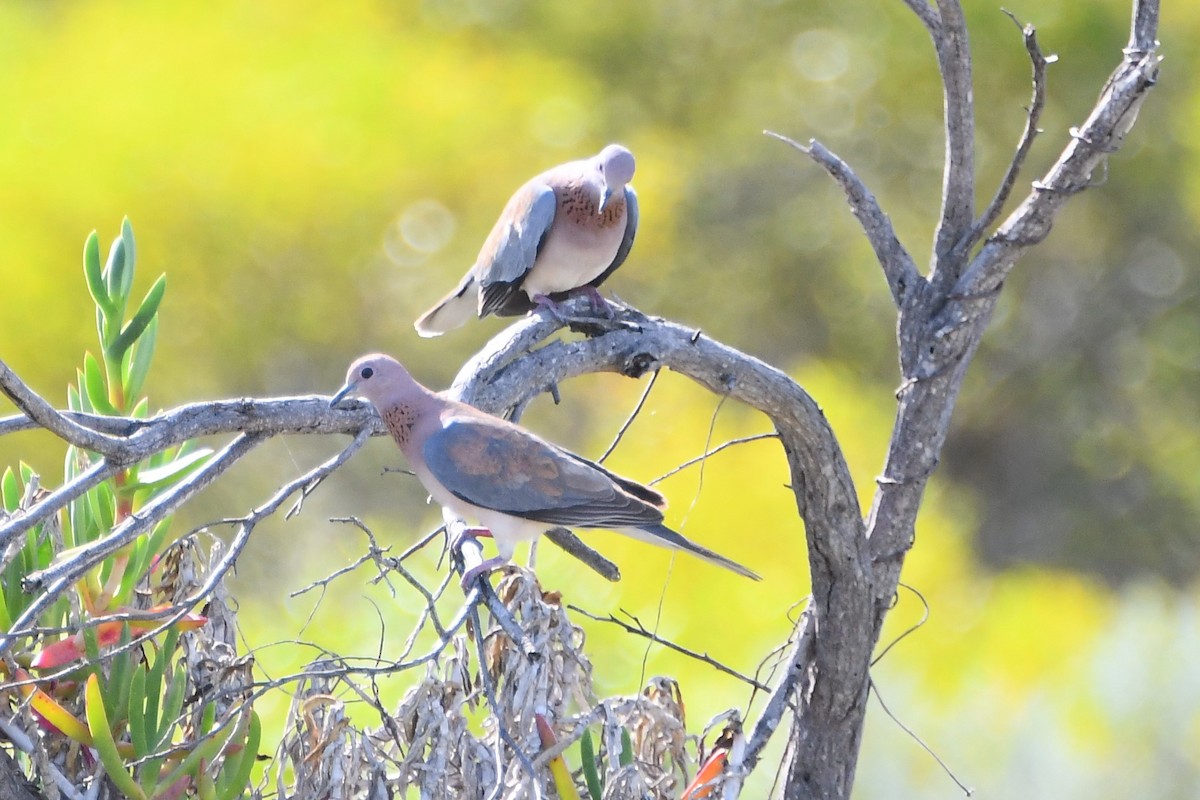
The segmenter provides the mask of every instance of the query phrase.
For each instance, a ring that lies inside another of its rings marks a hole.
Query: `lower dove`
[[[479,522],[495,540],[499,554],[466,572],[462,584],[467,587],[479,576],[511,561],[517,543],[533,540],[552,527],[609,529],[655,545],[682,550],[756,581],[760,577],[745,567],[690,540],[662,524],[665,500],[659,493],[547,441],[524,428],[433,391],[416,382],[399,362],[387,355],[375,354],[356,359],[348,370],[345,384],[330,400],[331,407],[352,393],[372,402],[421,483],[437,503],[462,518]]]

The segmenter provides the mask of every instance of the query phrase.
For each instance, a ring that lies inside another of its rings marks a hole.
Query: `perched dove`
[[[436,336],[464,324],[473,314],[515,316],[542,305],[557,313],[556,301],[572,290],[583,289],[600,309],[609,310],[596,288],[625,261],[634,241],[638,222],[638,205],[634,189],[627,185],[634,175],[635,161],[631,152],[621,145],[610,144],[594,157],[559,165],[531,179],[511,197],[484,243],[476,261],[456,288],[417,320],[414,328],[424,337]]]
[[[662,524],[665,499],[652,489],[616,475],[601,466],[558,447],[519,426],[432,391],[416,382],[399,362],[386,355],[377,354],[361,357],[350,366],[344,386],[330,399],[331,406],[353,392],[371,401],[423,485],[437,503],[462,518],[480,522],[495,540],[499,555],[468,571],[462,582],[468,586],[477,576],[511,560],[517,543],[532,540],[551,527],[607,528],[656,545],[683,550],[744,576],[760,579],[754,572],[689,540]]]

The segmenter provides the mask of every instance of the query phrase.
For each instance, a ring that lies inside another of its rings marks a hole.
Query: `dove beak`
[[[336,392],[331,398],[329,402],[329,407],[333,408],[356,388],[354,383],[347,383]]]
[[[602,214],[611,198],[613,193],[612,188],[606,185],[603,190],[598,207],[597,214]]]

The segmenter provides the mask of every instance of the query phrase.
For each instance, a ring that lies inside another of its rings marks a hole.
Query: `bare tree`
[[[861,742],[872,654],[897,587],[927,482],[936,468],[963,378],[990,320],[1005,279],[1019,258],[1045,238],[1069,198],[1093,185],[1093,175],[1121,145],[1157,75],[1157,0],[1135,0],[1129,42],[1087,119],[1075,128],[1057,161],[1005,219],[1001,218],[1035,137],[1046,96],[1045,58],[1031,26],[1021,29],[1034,76],[1026,123],[1008,169],[985,209],[975,210],[974,123],[971,55],[962,10],[957,0],[904,0],[930,33],[943,81],[946,149],[941,209],[928,269],[920,271],[876,198],[849,166],[817,140],[802,144],[772,133],[820,166],[839,184],[872,246],[897,309],[900,372],[895,423],[871,507],[864,517],[840,445],[816,402],[782,371],[683,326],[626,308],[612,320],[582,318],[574,327],[583,337],[549,340],[562,323],[537,314],[511,326],[462,368],[450,393],[487,411],[516,418],[535,396],[574,376],[603,371],[638,377],[665,367],[687,376],[711,392],[755,407],[771,419],[787,459],[798,513],[805,523],[813,596],[790,641],[786,669],[741,747],[730,748],[726,796],[736,795],[744,775],[756,767],[767,740],[791,711],[784,794],[786,798],[848,798]],[[348,449],[284,486],[265,505],[236,521],[234,542],[209,564],[208,578],[157,613],[177,618],[212,593],[255,526],[294,496],[300,501],[373,435],[384,433],[380,421],[365,404],[330,411],[322,397],[224,401],[186,406],[143,420],[56,411],[0,362],[0,387],[22,413],[0,422],[0,435],[37,426],[100,457],[70,482],[33,500],[0,526],[0,550],[123,467],[199,435],[237,434],[203,466],[99,539],[24,580],[36,599],[0,640],[0,655],[34,630],[36,618],[101,559],[111,556],[191,498],[262,441],[286,434],[358,434]],[[527,631],[531,610],[518,623],[506,618],[510,608],[481,587],[496,618],[527,657],[538,650]],[[438,622],[430,592],[428,614],[442,635],[439,649],[402,663],[405,668],[429,662],[448,646],[478,597],[474,591],[454,621]],[[302,679],[317,683],[353,672],[342,662],[310,671]],[[401,569],[399,560],[388,560],[371,539],[371,558],[381,567]],[[474,776],[484,785],[508,769],[498,762],[494,772]],[[523,760],[519,745],[507,742],[514,760]],[[524,760],[517,772],[538,766]]]

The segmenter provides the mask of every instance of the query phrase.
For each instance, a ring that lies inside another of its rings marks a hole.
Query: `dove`
[[[428,389],[416,381],[397,360],[381,353],[359,357],[349,368],[344,385],[331,397],[331,407],[352,393],[371,402],[423,486],[438,504],[465,520],[479,522],[494,540],[499,554],[464,574],[463,585],[511,560],[517,543],[534,540],[549,528],[606,528],[658,546],[686,551],[709,562],[755,580],[760,577],[742,565],[689,540],[663,524],[665,500],[657,491],[615,474],[600,465],[546,441],[529,430]],[[484,530],[474,529],[474,535],[485,535]]]
[[[462,325],[474,315],[517,316],[542,305],[559,317],[557,302],[576,289],[588,294],[594,306],[611,316],[611,310],[596,289],[626,260],[634,241],[639,219],[636,193],[628,184],[636,170],[633,154],[620,144],[610,144],[592,158],[565,163],[547,170],[521,186],[509,200],[484,243],[475,262],[455,288],[413,324],[422,337],[434,337]]]

